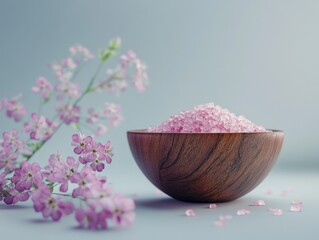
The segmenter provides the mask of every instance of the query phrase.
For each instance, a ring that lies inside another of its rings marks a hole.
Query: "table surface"
[[[40,215],[34,212],[30,203],[13,206],[0,205],[0,217],[1,239],[56,239],[75,239],[79,240],[88,238],[101,239],[155,239],[192,239],[196,238],[205,239],[278,239],[319,239],[319,229],[318,224],[319,208],[318,193],[319,175],[318,171],[273,171],[256,189],[236,201],[217,204],[217,209],[209,209],[207,204],[198,204],[179,202],[157,191],[143,176],[136,177],[127,182],[118,182],[113,185],[124,193],[135,198],[137,218],[133,226],[127,229],[109,229],[109,231],[90,231],[77,228],[76,223],[72,216],[68,216],[58,223],[42,220]],[[302,212],[289,212],[290,203],[294,200],[303,200],[304,208]],[[214,223],[222,215],[232,215],[232,219],[227,221],[224,227],[215,227]],[[283,210],[283,216],[275,216],[267,210],[270,208],[279,208]],[[185,217],[185,209],[193,208],[197,212],[195,217]],[[250,209],[251,215],[236,216],[237,209]],[[262,200],[266,201],[266,206],[249,206],[250,203],[257,200]],[[273,190],[271,195],[264,194],[267,189]],[[282,197],[282,191],[287,191],[286,195]]]

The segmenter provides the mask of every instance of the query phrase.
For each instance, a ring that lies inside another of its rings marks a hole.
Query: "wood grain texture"
[[[263,133],[154,133],[143,130],[127,131],[128,142],[134,158],[141,170],[152,183],[161,190],[172,197],[179,200],[193,202],[221,202],[234,200],[246,194],[256,187],[267,175],[276,161],[280,152],[284,139],[284,135],[283,131],[273,130]]]

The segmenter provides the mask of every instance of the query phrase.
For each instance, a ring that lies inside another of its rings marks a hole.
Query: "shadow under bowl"
[[[144,130],[127,131],[129,145],[134,158],[139,167],[147,178],[158,188],[165,193],[174,198],[182,201],[195,202],[222,202],[234,200],[246,194],[255,188],[267,175],[276,161],[280,152],[284,138],[284,132],[277,130],[269,130],[268,132],[248,133],[164,133],[148,132]]]

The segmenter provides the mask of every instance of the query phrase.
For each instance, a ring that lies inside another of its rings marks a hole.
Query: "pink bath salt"
[[[270,209],[268,210],[272,212],[274,216],[282,216],[283,215],[283,211],[281,209],[269,208]]]
[[[268,189],[264,191],[264,194],[268,195],[272,195],[272,190],[270,189]]]
[[[196,106],[192,109],[184,111],[177,115],[172,116],[170,119],[157,126],[153,126],[148,128],[148,132],[173,132],[180,133],[178,132],[189,133],[226,133],[249,132],[268,132],[265,128],[254,124],[243,116],[237,116],[226,109],[224,109],[219,106],[212,103],[205,104]]]
[[[290,203],[293,205],[302,205],[303,203],[303,201],[299,200],[295,200]]]
[[[225,221],[223,220],[218,220],[214,221],[214,226],[219,227],[224,227],[225,225]]]
[[[197,215],[196,214],[194,210],[192,209],[188,209],[185,211],[185,215],[189,217],[193,217]]]
[[[223,227],[225,226],[225,222],[232,219],[232,216],[230,215],[225,215],[227,216],[221,215],[218,220],[214,221],[214,226],[219,227]]]
[[[245,209],[241,209],[237,211],[237,215],[240,216],[252,214],[251,213],[249,210]]]
[[[293,212],[301,212],[303,210],[303,206],[301,205],[291,205],[290,207],[290,211]]]
[[[216,209],[217,207],[217,205],[215,204],[209,204],[209,208],[212,209]]]
[[[249,205],[252,206],[265,206],[266,205],[265,201],[261,200],[260,200],[253,202]]]

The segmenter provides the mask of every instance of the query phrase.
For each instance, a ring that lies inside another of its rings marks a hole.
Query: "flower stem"
[[[104,62],[100,62],[100,63],[95,73],[91,79],[89,83],[84,91],[80,97],[75,101],[73,105],[75,105],[79,103],[83,98],[85,95],[91,92],[92,92],[92,87],[94,83],[94,82],[96,79],[102,68]]]
[[[92,87],[95,81],[101,70],[104,63],[105,62],[101,61],[98,66],[98,67],[90,81],[87,86],[85,90],[78,99],[77,98],[73,104],[73,106],[79,103],[83,98],[85,96],[93,90]],[[29,161],[35,154],[37,152],[44,146],[49,139],[45,140],[42,140],[32,152],[30,155],[26,156],[26,161]],[[63,124],[63,122],[60,122],[58,126],[54,132],[52,133],[51,137],[56,133]],[[58,116],[56,115],[55,114],[54,119]]]

